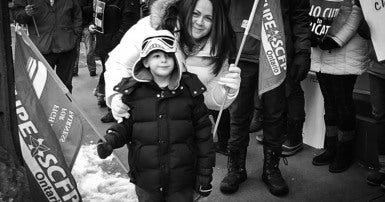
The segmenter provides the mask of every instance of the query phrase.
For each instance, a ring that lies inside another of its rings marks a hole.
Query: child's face
[[[170,76],[174,68],[174,58],[172,53],[168,53],[158,50],[159,51],[154,51],[149,54],[143,61],[143,63],[146,68],[150,68],[151,74],[155,77],[162,78],[166,78]]]

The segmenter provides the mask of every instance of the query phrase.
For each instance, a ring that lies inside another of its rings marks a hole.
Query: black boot
[[[302,150],[303,148],[303,140],[302,135],[304,120],[296,120],[288,119],[287,124],[287,140],[283,143],[282,148],[282,155],[286,156],[290,156],[295,154]]]
[[[322,154],[318,155],[312,159],[312,164],[316,166],[321,166],[330,164],[333,160],[336,154],[336,152],[338,141],[338,135],[337,131],[338,131],[336,126],[326,126],[326,130],[325,147],[324,145],[325,150]]]
[[[283,178],[279,168],[279,163],[281,155],[282,150],[279,148],[275,149],[264,146],[264,159],[263,170],[262,179],[264,183],[268,186],[270,192],[274,195],[279,196],[286,195],[289,191],[289,190],[288,186]]]
[[[329,165],[334,159],[336,155],[338,141],[338,137],[336,136],[334,137],[326,137],[327,139],[326,141],[327,143],[325,151],[319,155],[313,158],[312,164],[316,166],[318,166]]]
[[[354,161],[355,147],[355,143],[354,139],[344,142],[340,142],[337,146],[337,150],[335,158],[329,166],[329,171],[333,173],[338,173],[342,172],[346,170],[351,166]],[[355,133],[355,131],[345,131],[342,133]]]
[[[246,148],[239,151],[229,151],[228,164],[227,163],[228,171],[228,172],[220,184],[220,191],[225,194],[230,194],[235,193],[238,189],[240,184],[244,182],[247,178],[247,174],[245,166],[247,149]]]

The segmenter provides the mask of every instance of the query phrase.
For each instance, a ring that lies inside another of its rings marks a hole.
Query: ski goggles
[[[142,50],[139,57],[143,58],[153,51],[158,50],[165,51],[163,52],[170,53],[175,53],[177,49],[175,37],[168,31],[166,30],[160,30],[156,32],[157,36],[152,36],[145,39],[142,44]]]

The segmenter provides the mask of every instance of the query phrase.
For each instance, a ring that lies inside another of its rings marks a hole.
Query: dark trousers
[[[385,79],[371,74],[369,74],[371,103],[372,107],[372,113],[377,123],[385,124]],[[384,133],[385,135],[385,130]]]
[[[370,94],[372,109],[372,113],[374,118],[376,122],[373,126],[376,127],[372,131],[376,134],[371,134],[369,135],[374,135],[378,137],[378,142],[379,154],[385,155],[385,98],[385,79],[377,76],[375,75],[369,74],[370,90]]]
[[[218,127],[217,132],[218,144],[220,144],[222,146],[226,146],[229,138],[230,136],[230,116],[229,111],[228,109],[224,109],[222,113],[220,121]],[[209,109],[209,114],[213,116],[215,122],[216,122],[219,112],[220,111],[210,110]]]
[[[238,66],[241,67],[241,82],[239,94],[230,107],[230,124],[231,128],[230,133],[230,138],[228,144],[229,150],[238,150],[246,148],[249,143],[249,127],[252,116],[255,91],[258,85],[258,64],[250,62],[241,61]],[[279,87],[267,92],[262,95],[263,121],[264,146],[280,148],[284,140],[284,126],[285,104],[285,87],[283,83]]]
[[[193,200],[193,193],[194,193],[193,189],[185,189],[171,194],[157,193],[152,193],[148,192],[143,189],[142,189],[137,186],[135,186],[135,190],[138,197],[139,202],[192,202]]]
[[[56,69],[56,73],[61,80],[71,93],[72,91],[72,84],[73,72],[73,68],[76,58],[76,47],[71,50],[66,52],[59,53],[55,53],[43,54],[43,55],[47,61],[51,66],[54,69]]]
[[[287,108],[286,106],[287,118],[292,120],[295,121],[304,121],[305,119],[305,103],[304,92],[302,89],[300,82],[294,82],[288,75],[285,82],[286,92]]]
[[[97,85],[97,89],[98,93],[103,94],[104,96],[105,92],[105,86],[104,73],[106,69],[105,67],[105,63],[107,59],[107,56],[99,56],[101,61],[102,67],[102,72],[100,74],[99,80]]]
[[[355,108],[352,94],[357,77],[357,75],[333,75],[321,73],[317,73],[317,77],[324,100],[325,113],[324,117],[326,126],[337,126],[339,130],[344,131],[350,131],[355,130],[355,125],[356,121],[355,116]]]

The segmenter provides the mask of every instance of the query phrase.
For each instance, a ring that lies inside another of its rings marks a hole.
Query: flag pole
[[[36,21],[34,16],[31,16],[33,21],[36,32],[38,37],[40,37],[39,31],[38,30]],[[28,5],[32,5],[31,4],[30,0],[27,0]]]
[[[72,102],[74,106],[80,113],[89,124],[94,131],[96,132],[97,136],[105,142],[106,142],[105,138],[100,133],[97,129],[95,125],[92,123],[90,119],[86,114],[79,106],[79,105],[72,97],[67,87],[65,87],[52,68],[46,68],[48,73],[51,75],[54,80],[58,83],[62,90],[62,91],[67,98]],[[16,33],[20,33],[22,35],[22,39],[28,44],[33,44],[33,43],[23,30],[20,30],[16,31],[15,29]],[[118,163],[127,174],[129,171],[117,155],[113,152],[113,156],[114,156]],[[35,50],[36,54],[40,55],[40,57],[44,58],[39,51],[35,46],[31,46],[30,45],[31,49]],[[49,67],[49,63],[45,63],[45,67]]]
[[[248,20],[247,26],[244,33],[236,58],[235,62],[235,66],[237,66],[239,62],[241,54],[245,44],[248,33],[249,35],[250,28],[254,18],[256,11],[257,6],[259,2],[259,0],[255,0],[253,5],[251,13]],[[225,96],[220,108],[216,121],[213,132],[213,139],[215,139],[217,135],[217,131],[218,127],[221,117],[224,108],[225,102],[226,104],[229,89],[227,87],[226,89]]]

